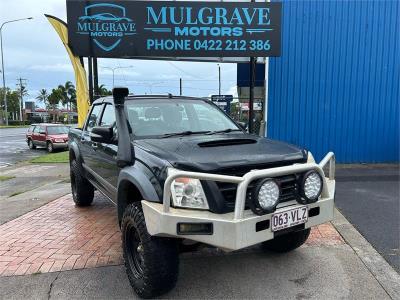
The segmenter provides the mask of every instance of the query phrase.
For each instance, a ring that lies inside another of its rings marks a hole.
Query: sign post
[[[160,1],[96,0],[67,0],[67,5],[68,35],[68,43],[64,41],[67,37],[61,36],[70,54],[75,59],[89,58],[89,81],[90,89],[83,94],[78,96],[78,106],[83,105],[82,111],[86,110],[86,106],[81,104],[88,100],[86,94],[93,100],[93,88],[97,89],[97,58],[113,58],[163,60],[194,61],[211,62],[248,63],[250,56],[250,77],[251,96],[249,100],[254,102],[254,84],[256,57],[266,57],[281,56],[281,14],[282,6],[281,2],[227,1]],[[76,70],[77,83],[81,81],[84,70]]]
[[[212,95],[211,98],[212,102],[213,102],[217,105],[229,115],[231,111],[231,104],[233,101],[233,95]]]

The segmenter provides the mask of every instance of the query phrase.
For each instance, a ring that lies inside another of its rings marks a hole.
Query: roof
[[[204,101],[205,100],[210,101],[206,98],[197,97],[183,96],[175,96],[171,94],[163,94],[161,95],[130,95],[125,99],[128,100],[132,100],[153,99],[181,99],[196,100],[200,100]],[[96,100],[92,103],[94,104],[105,103],[113,103],[113,98],[112,96],[108,96]]]
[[[65,126],[66,128],[66,125],[61,123],[34,123],[36,124],[31,124],[31,126],[48,126],[46,127],[54,126],[52,127],[57,126]]]

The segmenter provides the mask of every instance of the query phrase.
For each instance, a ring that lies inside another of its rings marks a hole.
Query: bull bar
[[[169,169],[168,176],[164,184],[163,203],[156,203],[143,200],[142,204],[148,231],[152,235],[178,237],[176,231],[176,224],[186,221],[195,222],[202,222],[209,221],[214,223],[215,227],[221,226],[223,230],[215,230],[212,236],[195,236],[186,237],[193,240],[213,245],[228,250],[235,250],[274,238],[274,234],[270,232],[256,238],[246,237],[244,235],[251,234],[256,222],[262,221],[270,218],[272,214],[260,216],[255,215],[250,211],[245,210],[246,193],[249,185],[252,181],[262,178],[272,178],[292,174],[301,173],[314,170],[320,174],[323,180],[323,188],[319,201],[313,204],[306,205],[310,208],[314,207],[318,204],[321,208],[321,215],[306,223],[306,228],[324,223],[333,219],[334,196],[335,190],[335,156],[333,152],[329,152],[321,161],[320,163],[310,162],[281,167],[250,171],[241,177],[204,173],[184,171],[173,169]],[[208,211],[198,211],[187,209],[171,208],[171,190],[174,180],[182,177],[204,180],[233,183],[237,184],[237,188],[234,212],[223,214],[215,214]],[[231,229],[235,232],[230,237],[234,240],[220,239],[222,234],[226,235]],[[326,177],[323,170],[329,163],[328,177]],[[293,205],[300,205],[295,203]],[[279,211],[279,205],[277,211]]]

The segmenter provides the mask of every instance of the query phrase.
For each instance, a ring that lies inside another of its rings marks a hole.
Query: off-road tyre
[[[32,139],[28,139],[28,145],[29,149],[33,150],[37,148],[36,147],[33,142]]]
[[[155,297],[166,293],[175,287],[178,278],[179,262],[178,244],[174,239],[154,237],[150,236],[147,230],[144,216],[140,202],[128,205],[124,212],[121,224],[123,253],[127,275],[133,290],[141,297],[146,299]]]
[[[54,146],[52,142],[48,141],[46,147],[46,148],[49,153],[53,153],[54,151]]]
[[[90,206],[92,204],[94,196],[94,188],[92,184],[83,176],[83,172],[82,168],[78,163],[76,159],[73,159],[70,164],[70,173],[71,187],[73,199],[76,205],[80,207]]]
[[[310,234],[310,229],[304,229],[306,230],[297,231],[293,232],[283,235],[277,237],[272,240],[267,241],[262,243],[261,246],[263,250],[281,253],[289,252],[301,246],[305,243],[308,238]]]

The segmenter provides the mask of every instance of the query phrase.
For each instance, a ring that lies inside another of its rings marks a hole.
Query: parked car
[[[178,277],[180,251],[193,247],[193,243],[206,244],[229,252],[258,244],[266,251],[287,252],[300,247],[309,237],[311,227],[333,220],[335,187],[334,172],[334,155],[330,152],[318,165],[310,152],[295,146],[249,134],[211,101],[198,98],[167,96],[128,96],[128,89],[120,88],[113,90],[114,96],[95,100],[83,129],[71,129],[69,135],[71,178],[73,200],[77,206],[90,206],[94,198],[94,189],[98,190],[116,204],[119,222],[122,234],[122,245],[127,275],[133,288],[139,296],[146,298],[154,297],[165,293],[174,287]],[[329,164],[329,176],[325,176],[323,168]]]
[[[30,149],[34,149],[37,147],[46,147],[47,151],[50,153],[57,149],[68,149],[68,135],[69,129],[67,126],[59,124],[47,124],[43,123],[41,124],[32,124],[29,128],[26,134],[26,141]]]

